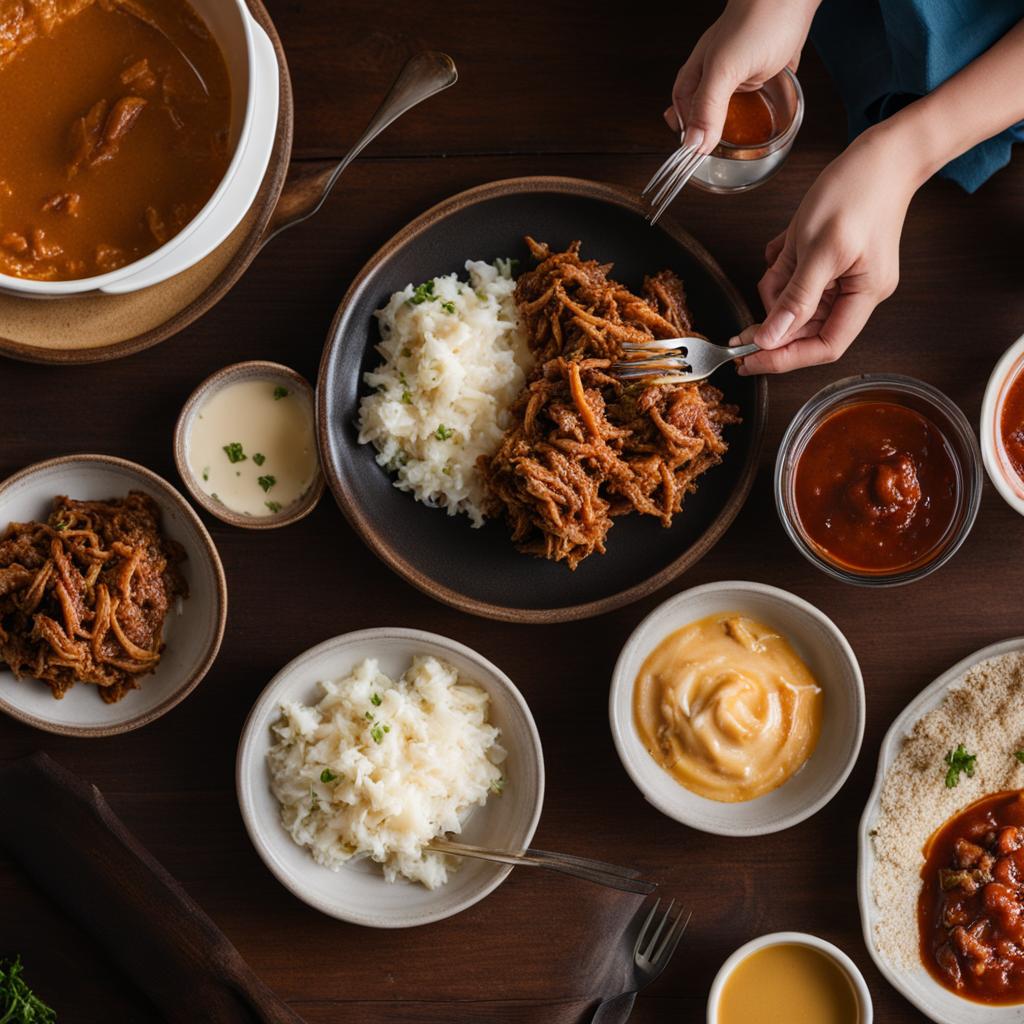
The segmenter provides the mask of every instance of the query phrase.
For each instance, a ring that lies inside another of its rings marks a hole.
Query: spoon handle
[[[314,215],[322,207],[340,176],[362,150],[397,119],[418,104],[454,84],[458,77],[454,61],[446,54],[435,51],[426,51],[413,56],[406,64],[361,136],[338,164],[307,175],[301,175],[286,186],[260,243],[261,247],[282,232]]]

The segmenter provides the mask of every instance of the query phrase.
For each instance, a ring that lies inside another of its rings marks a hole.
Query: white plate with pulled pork
[[[515,621],[558,621],[595,615],[638,599],[677,576],[707,552],[739,511],[752,482],[765,414],[766,384],[725,367],[708,383],[624,386],[608,372],[624,343],[697,333],[724,342],[751,320],[747,307],[709,254],[678,226],[650,229],[636,199],[610,186],[563,178],[527,178],[493,183],[454,197],[418,218],[372,258],[344,298],[325,348],[318,386],[318,430],[326,477],[342,509],[366,542],[388,565],[426,592],[468,612]]]
[[[167,712],[197,686],[217,655],[224,629],[227,599],[223,569],[211,538],[192,509],[174,488],[146,468],[119,458],[99,455],[72,455],[41,462],[15,473],[0,485],[0,709],[36,727],[57,733],[85,736],[107,735],[137,728]]]

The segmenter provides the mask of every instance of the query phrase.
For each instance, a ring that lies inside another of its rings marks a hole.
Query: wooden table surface
[[[809,930],[838,944],[858,962],[869,982],[879,1023],[923,1021],[878,975],[863,946],[855,895],[855,834],[884,731],[904,704],[950,664],[985,644],[1024,633],[1022,523],[987,483],[978,524],[953,563],[911,588],[876,591],[835,584],[803,561],[784,536],[773,507],[769,480],[777,443],[791,415],[814,391],[843,375],[882,370],[913,374],[943,389],[976,421],[989,368],[1024,326],[1021,280],[1024,185],[1020,157],[971,198],[947,182],[931,182],[913,203],[904,234],[901,284],[842,363],[771,380],[768,437],[758,478],[744,511],[712,553],[667,591],[605,618],[561,626],[514,626],[463,616],[411,588],[380,565],[355,537],[328,496],[309,519],[284,531],[247,532],[205,518],[223,557],[230,590],[228,629],[218,662],[196,693],[164,718],[131,735],[93,741],[56,738],[0,718],[0,758],[42,749],[99,787],[129,827],[211,915],[262,978],[309,1022],[571,1022],[583,1020],[601,990],[608,939],[634,912],[635,900],[544,872],[517,872],[489,899],[449,921],[404,932],[371,931],[336,922],[303,905],[276,882],[249,845],[236,804],[233,776],[236,743],[246,712],[272,674],[296,653],[334,634],[382,624],[413,626],[452,636],[494,660],[517,682],[533,708],[545,748],[549,787],[536,844],[639,866],[695,912],[689,937],[662,979],[638,1000],[637,1022],[703,1021],[706,993],[717,967],[735,947],[758,934],[783,929]],[[288,56],[296,94],[296,157],[304,162],[336,158],[356,136],[407,55],[427,46],[451,52],[462,74],[458,86],[408,115],[349,170],[328,205],[313,221],[275,241],[217,308],[174,340],[121,362],[62,368],[0,362],[0,476],[42,458],[78,451],[107,452],[140,461],[176,484],[170,437],[179,407],[200,379],[224,364],[251,358],[279,359],[313,379],[329,320],[348,282],[378,245],[427,206],[473,184],[523,174],[567,174],[640,187],[672,145],[660,118],[676,68],[714,13],[714,3],[677,4],[675,15],[601,16],[590,2],[425,5],[385,0],[270,0]],[[751,579],[787,588],[814,603],[839,624],[861,659],[868,696],[868,724],[859,763],[838,797],[812,819],[782,834],[744,841],[705,836],[668,820],[646,804],[620,767],[607,726],[606,699],[611,667],[622,643],[642,617],[675,590],[718,579]],[[686,190],[677,211],[756,308],[764,244],[782,228],[809,184],[845,142],[845,117],[818,59],[808,51],[801,74],[808,100],[806,123],[786,167],[765,187],[737,198]],[[0,859],[0,952],[21,951],[62,1023],[151,1021],[147,1005],[10,862]]]

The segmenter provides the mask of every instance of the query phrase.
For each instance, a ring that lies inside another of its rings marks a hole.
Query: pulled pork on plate
[[[639,296],[608,277],[612,265],[579,258],[580,242],[573,242],[565,252],[552,253],[547,245],[526,238],[538,266],[519,277],[514,297],[537,362],[526,388],[511,408],[512,423],[495,453],[478,461],[488,491],[487,515],[506,518],[514,541],[523,551],[567,564],[572,569],[595,551],[603,553],[614,517],[634,512],[655,517],[668,527],[701,474],[719,463],[727,449],[722,427],[740,422],[737,407],[723,403],[721,391],[707,383],[659,385],[622,383],[608,373],[611,364],[621,356],[621,344],[694,334],[682,281],[668,269],[646,278]]]
[[[126,498],[103,501],[80,501],[57,496],[47,522],[11,523],[0,539],[0,664],[6,664],[17,677],[27,676],[46,682],[59,700],[75,682],[95,684],[103,700],[112,704],[137,687],[139,677],[154,671],[161,658],[163,622],[175,599],[189,595],[178,565],[186,558],[183,548],[160,532],[160,510],[151,496],[133,491]]]

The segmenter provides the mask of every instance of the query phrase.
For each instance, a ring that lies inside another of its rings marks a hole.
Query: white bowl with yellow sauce
[[[272,362],[251,361],[224,367],[199,385],[184,406],[175,427],[174,450],[177,468],[192,497],[204,509],[228,524],[256,530],[288,525],[310,514],[324,491],[315,435],[315,399],[309,383],[291,368]]]
[[[778,932],[756,938],[736,950],[725,962],[714,979],[707,1003],[707,1024],[797,1024],[873,1024],[873,1007],[869,989],[859,969],[849,956],[830,942],[808,933]]]
[[[709,833],[734,836],[766,834],[788,828],[814,814],[838,792],[856,761],[864,731],[865,703],[862,675],[854,652],[835,624],[811,604],[781,589],[750,582],[725,581],[697,587],[670,598],[642,621],[624,646],[613,673],[609,709],[612,736],[624,768],[648,801],[672,819]]]

